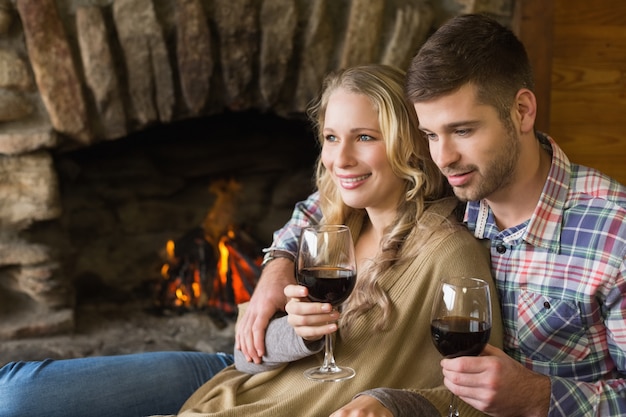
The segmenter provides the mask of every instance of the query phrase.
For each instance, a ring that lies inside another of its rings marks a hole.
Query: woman
[[[266,334],[267,353],[261,364],[248,363],[240,351],[235,351],[235,364],[222,371],[194,393],[180,411],[180,416],[328,416],[351,400],[356,393],[364,393],[360,398],[375,398],[374,415],[393,415],[404,406],[400,397],[390,401],[371,389],[377,387],[406,388],[418,392],[424,400],[412,412],[416,415],[438,415],[447,409],[450,395],[442,386],[441,356],[433,346],[430,336],[429,316],[437,282],[441,277],[456,275],[480,277],[491,283],[489,254],[457,221],[458,202],[429,155],[426,139],[419,133],[416,115],[403,94],[404,73],[383,65],[366,65],[337,72],[326,78],[319,101],[312,107],[311,115],[317,127],[321,149],[316,178],[324,224],[341,223],[349,226],[354,238],[359,272],[355,289],[338,314],[329,304],[306,301],[306,288],[293,285],[284,289],[290,299],[286,308],[288,315],[271,321]],[[358,375],[347,381],[323,384],[305,379],[302,371],[320,363],[324,334],[337,332],[335,354],[341,364],[355,369]],[[494,303],[494,323],[490,342],[501,346],[501,325],[498,305]],[[481,415],[464,404],[460,410],[463,415]]]

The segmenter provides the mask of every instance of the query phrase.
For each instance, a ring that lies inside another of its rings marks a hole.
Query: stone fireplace
[[[312,191],[311,177],[317,149],[304,114],[308,102],[316,95],[324,74],[333,69],[373,61],[405,67],[417,48],[437,25],[451,15],[469,12],[486,12],[507,23],[512,19],[513,0],[56,0],[0,0],[0,182],[3,192],[0,217],[0,340],[65,333],[74,330],[76,294],[135,294],[158,277],[165,242],[199,224],[216,199],[208,189],[213,181],[232,178],[243,184],[235,220],[260,247],[270,243],[271,233],[288,219],[294,203]]]

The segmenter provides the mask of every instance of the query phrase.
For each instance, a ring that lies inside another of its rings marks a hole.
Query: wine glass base
[[[339,367],[336,366],[332,367],[319,367],[311,368],[304,372],[305,377],[311,380],[323,382],[338,382],[350,379],[354,377],[356,373],[352,368],[346,367]]]

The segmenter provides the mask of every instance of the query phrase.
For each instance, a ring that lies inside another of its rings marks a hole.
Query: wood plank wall
[[[626,184],[626,0],[555,0],[554,9],[551,92],[550,97],[549,133],[566,152],[571,161],[596,168]],[[516,0],[524,2],[529,0]]]

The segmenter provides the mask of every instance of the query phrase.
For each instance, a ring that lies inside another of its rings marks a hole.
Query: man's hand
[[[331,414],[331,417],[393,417],[392,413],[377,400],[375,398],[365,395],[361,395],[343,407]]]
[[[241,350],[247,360],[259,364],[265,352],[265,332],[271,318],[279,311],[284,311],[287,300],[284,294],[284,289],[287,285],[296,283],[294,272],[294,262],[286,258],[278,258],[273,260],[265,266],[245,312],[236,324],[235,349]]]
[[[466,356],[453,359],[443,359],[441,363],[446,387],[464,401],[475,408],[494,417],[515,415],[524,416],[547,416],[550,402],[550,378],[531,371],[495,347],[488,345],[479,357]]]

